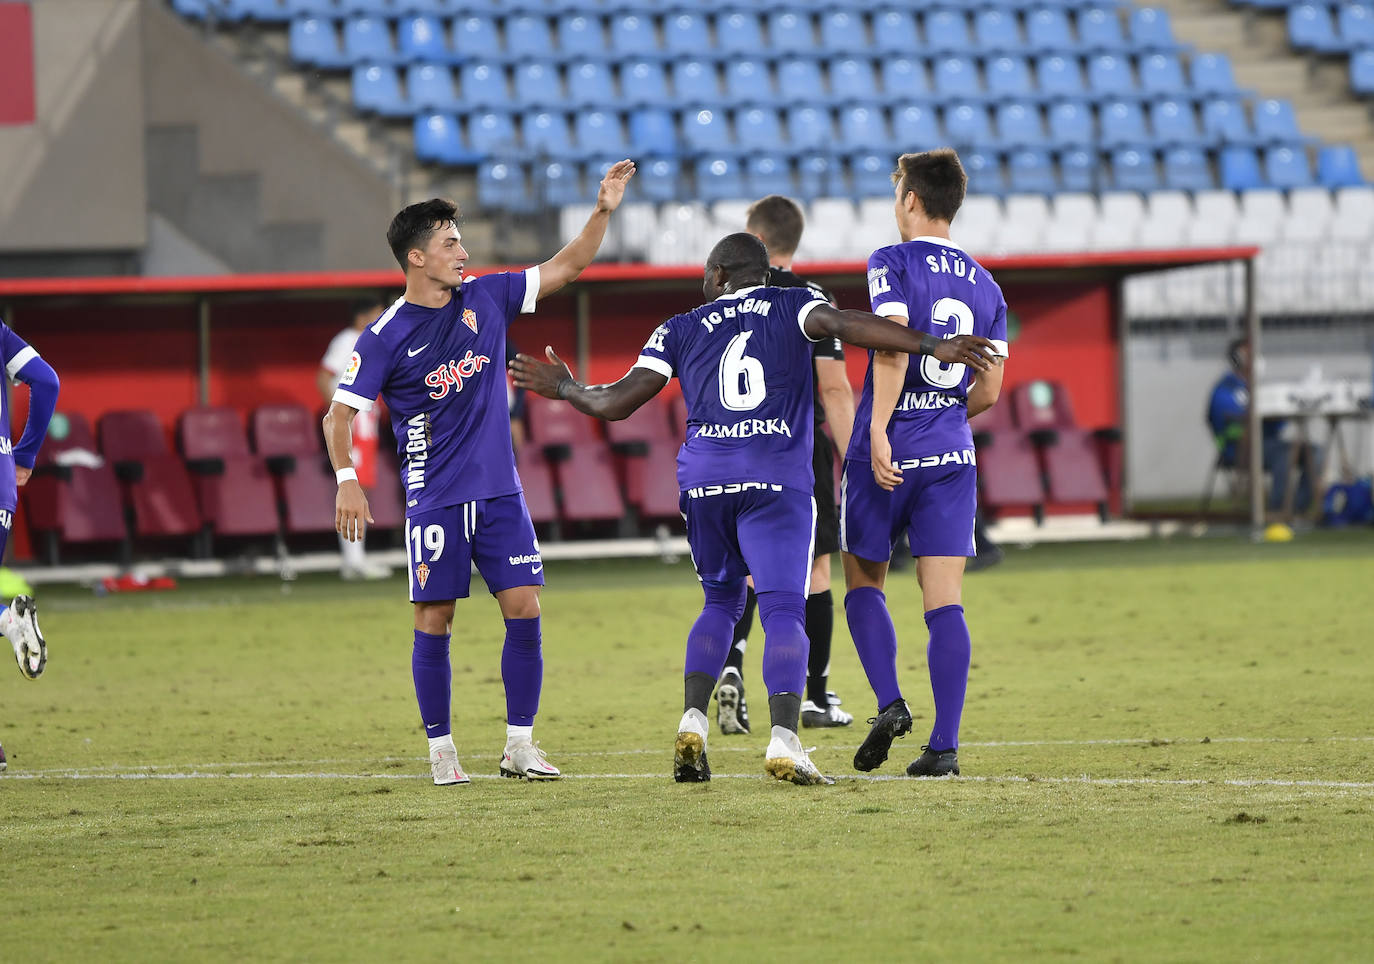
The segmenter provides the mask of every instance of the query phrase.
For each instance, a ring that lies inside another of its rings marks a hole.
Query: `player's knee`
[[[449,633],[454,613],[454,601],[445,602],[418,602],[414,604],[415,610],[415,628],[420,631],[434,635],[444,635]]]
[[[784,591],[758,592],[758,608],[760,619],[766,634],[772,634],[793,624],[804,627],[805,611],[805,598],[801,593]]]
[[[747,593],[747,582],[743,579],[726,582],[702,582],[705,599],[705,608],[717,609],[729,615],[732,621],[738,621],[743,614]]]
[[[539,617],[541,613],[538,587],[526,586],[503,591],[496,595],[503,619],[530,619]]]

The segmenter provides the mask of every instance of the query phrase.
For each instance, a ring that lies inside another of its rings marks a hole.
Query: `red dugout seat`
[[[1037,453],[1028,436],[1017,428],[1012,419],[1011,407],[1001,402],[970,421],[977,450],[980,503],[994,515],[1006,508],[1029,509],[1038,521],[1042,521],[1045,495]]]
[[[647,444],[644,454],[627,459],[625,493],[627,502],[635,508],[642,519],[676,519],[680,517],[679,490],[676,474],[676,459],[680,445],[674,440],[659,440]]]
[[[1108,516],[1109,498],[1103,459],[1099,452],[1099,444],[1108,445],[1119,443],[1120,435],[1116,429],[1103,429],[1093,432],[1080,428],[1074,418],[1068,394],[1058,382],[1032,381],[1012,389],[1011,400],[1017,422],[1039,449],[1049,501],[1056,503],[1093,503],[1104,520]]]
[[[251,419],[251,431],[254,447],[277,479],[283,521],[287,534],[316,534],[335,531],[334,517],[336,484],[322,447],[322,436],[319,423],[304,406],[292,404],[258,406]]]
[[[612,447],[620,455],[642,455],[646,453],[650,445],[656,442],[671,442],[676,438],[668,423],[668,413],[659,398],[652,397],[626,419],[606,422],[606,436]]]
[[[528,392],[527,397],[528,420],[531,441],[540,446],[549,460],[557,462],[570,458],[572,447],[583,442],[600,441],[593,419],[577,411],[566,402],[546,399]]]
[[[194,477],[201,513],[216,536],[247,537],[276,535],[279,527],[273,482],[264,458],[251,453],[245,431],[237,411],[222,407],[198,407],[185,411],[179,421],[179,436],[182,453]]]
[[[102,454],[113,466],[117,477],[124,483],[128,500],[133,510],[135,536],[148,538],[164,538],[196,535],[201,529],[201,519],[190,478],[180,458],[168,449],[161,425],[151,412],[140,410],[123,410],[107,413],[99,422],[99,437]]]
[[[533,523],[537,526],[555,524],[558,519],[554,480],[552,472],[538,445],[527,442],[515,450],[517,468],[524,493],[524,498]]]
[[[611,451],[605,443],[598,440],[573,446],[567,459],[556,464],[555,472],[562,498],[562,518],[569,522],[615,522],[624,516],[625,508],[615,473]]]
[[[401,487],[399,469],[394,452],[387,445],[379,445],[378,452],[376,482],[374,486],[365,489],[373,519],[372,528],[378,530],[399,530],[404,528],[405,509],[404,504],[404,493]],[[331,495],[331,518],[333,504]]]
[[[108,542],[122,542],[128,538],[118,481],[109,461],[96,465],[74,464],[61,457],[68,453],[84,452],[98,457],[94,436],[86,418],[78,413],[64,413],[67,420],[68,431],[61,439],[51,432],[40,451],[30,482],[22,489],[26,518],[46,562],[54,565],[60,560],[60,546]]]

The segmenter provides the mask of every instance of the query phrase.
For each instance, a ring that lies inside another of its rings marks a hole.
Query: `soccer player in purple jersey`
[[[992,344],[973,336],[943,342],[862,311],[839,311],[807,287],[767,287],[768,252],[755,236],[739,232],[719,241],[706,262],[703,290],[710,303],[670,319],[653,332],[633,368],[613,385],[583,386],[549,348],[550,365],[520,354],[510,366],[518,385],[548,397],[566,399],[579,411],[609,420],[624,419],[678,376],[688,407],[687,439],[678,456],[680,504],[706,604],[687,638],[684,709],[675,744],[674,775],[678,782],[704,782],[711,778],[706,756],[707,708],[744,606],[747,575],[753,575],[765,637],[762,675],[769,694],[771,737],[765,756],[765,771],[776,779],[804,785],[834,782],[820,773],[802,747],[797,732],[808,650],[803,616],[815,538],[812,457],[813,409],[812,344],[827,336],[867,347],[914,353],[934,351],[944,361],[987,367]]]
[[[557,779],[561,775],[531,738],[543,676],[539,596],[544,566],[514,463],[504,372],[507,327],[520,314],[534,312],[536,303],[576,279],[592,261],[636,166],[627,159],[612,166],[601,181],[596,207],[581,233],[548,261],[524,271],[463,278],[467,255],[458,232],[456,205],[441,198],[409,206],[394,217],[387,241],[406,274],[406,293],[360,334],[322,427],[338,480],[336,527],[345,538],[359,540],[372,516],[350,460],[352,419],[384,395],[391,413],[406,496],[406,538],[410,598],[414,606],[413,677],[436,786],[469,783],[458,759],[451,731],[451,671],[449,649],[456,599],[467,597],[474,562],[498,604],[506,627],[500,667],[506,695],[507,739],[499,770],[502,776],[535,780]]]
[[[855,769],[869,772],[884,763],[893,740],[911,731],[912,719],[898,685],[896,669],[897,636],[882,590],[895,539],[906,529],[917,568],[929,634],[927,657],[936,718],[922,755],[906,769],[911,776],[958,774],[957,746],[972,650],[960,598],[966,558],[973,555],[977,501],[975,456],[968,418],[993,406],[1000,392],[1006,354],[1006,302],[988,271],[949,239],[950,224],[963,201],[967,177],[955,151],[943,149],[901,156],[894,174],[896,219],[902,243],[878,249],[868,261],[868,280],[873,311],[916,332],[947,338],[978,333],[996,345],[997,364],[978,370],[928,357],[909,365],[907,355],[878,351],[871,356],[843,473],[841,515],[848,624],[863,666],[877,698],[879,712],[854,758]]]
[[[29,412],[24,431],[18,443],[11,442],[9,392],[0,391],[0,557],[3,557],[17,506],[17,488],[28,482],[55,408],[59,390],[59,380],[52,368],[18,335],[0,320],[0,360],[6,376],[13,382],[25,382],[30,388]],[[10,640],[20,672],[29,680],[37,679],[44,671],[47,659],[46,643],[38,624],[36,602],[28,595],[18,595],[8,606],[0,605],[0,633]],[[4,752],[0,746],[0,771],[8,766]]]

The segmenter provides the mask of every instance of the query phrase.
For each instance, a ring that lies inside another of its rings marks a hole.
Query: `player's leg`
[[[543,675],[542,640],[539,594],[544,583],[542,554],[522,496],[518,494],[473,503],[471,516],[473,561],[499,605],[505,628],[500,668],[506,697],[506,741],[499,770],[502,776],[534,780],[559,779],[561,772],[549,762],[533,739],[534,721],[538,711]]]
[[[750,733],[750,727],[743,678],[743,660],[747,645],[747,639],[752,627],[757,598],[751,577],[748,581],[747,593],[742,614],[736,622],[732,635],[733,642],[729,650],[716,692],[718,730],[722,735],[745,734]]]
[[[29,595],[18,595],[7,605],[0,603],[0,633],[10,640],[19,670],[27,679],[35,680],[44,672],[47,659],[46,642],[38,623],[36,601]],[[13,509],[0,510],[0,559],[3,556],[13,521]]]
[[[468,784],[469,780],[459,763],[451,732],[451,669],[449,652],[455,600],[469,595],[471,560],[471,545],[463,526],[464,506],[452,506],[417,514],[406,519],[407,569],[411,601],[414,605],[414,636],[412,654],[412,673],[419,710],[426,732],[433,779],[436,785]]]
[[[809,646],[806,699],[802,707],[802,724],[808,727],[834,727],[852,724],[853,716],[839,708],[840,699],[828,690],[834,620],[834,603],[831,591],[831,556],[840,549],[840,526],[834,482],[834,457],[831,442],[818,431],[813,452],[814,496],[817,508],[815,553],[806,600],[805,623]]]

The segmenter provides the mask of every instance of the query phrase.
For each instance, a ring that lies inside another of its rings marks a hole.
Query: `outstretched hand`
[[[562,382],[573,377],[567,365],[555,353],[551,347],[547,346],[545,352],[550,362],[546,363],[519,352],[508,366],[516,386],[550,399],[559,399],[558,389]]]
[[[1001,358],[991,340],[973,335],[958,335],[940,341],[932,353],[938,361],[949,364],[965,364],[979,372],[986,372]]]
[[[623,198],[627,183],[637,170],[632,160],[626,159],[611,166],[600,183],[597,200],[597,210],[608,213],[614,211],[620,204]]]

